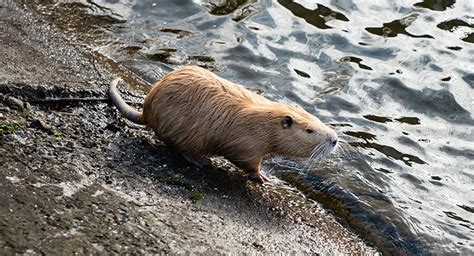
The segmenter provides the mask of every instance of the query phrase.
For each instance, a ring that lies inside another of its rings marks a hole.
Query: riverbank
[[[268,253],[372,254],[376,252],[354,234],[340,225],[334,218],[316,203],[306,199],[294,189],[278,183],[274,186],[262,186],[249,182],[223,160],[215,160],[217,167],[205,169],[195,168],[154,138],[150,131],[126,122],[104,99],[109,79],[124,74],[112,64],[104,61],[67,39],[52,25],[24,9],[17,2],[0,3],[0,123],[1,127],[0,210],[0,254],[27,253],[61,254],[80,253],[236,253]],[[95,98],[89,102],[33,102],[40,98]],[[128,95],[128,100],[139,102],[142,91]]]

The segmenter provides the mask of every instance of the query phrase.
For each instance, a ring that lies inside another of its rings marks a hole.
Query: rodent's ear
[[[293,123],[293,120],[291,116],[286,116],[282,119],[281,123],[284,129],[285,128],[290,128]]]

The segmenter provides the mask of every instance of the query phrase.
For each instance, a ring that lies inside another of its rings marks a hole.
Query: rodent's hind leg
[[[181,155],[189,162],[200,168],[212,165],[212,162],[208,157],[200,155],[187,152],[181,152]]]

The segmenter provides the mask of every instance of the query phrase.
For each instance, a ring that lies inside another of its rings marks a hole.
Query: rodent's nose
[[[332,147],[336,147],[338,142],[338,137],[337,133],[333,130],[332,129],[328,129],[328,131],[327,142],[331,144]]]

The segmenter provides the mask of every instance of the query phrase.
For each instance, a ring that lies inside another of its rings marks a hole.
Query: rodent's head
[[[331,153],[336,147],[338,143],[338,137],[335,131],[323,123],[316,117],[312,115],[299,106],[297,105],[287,105],[282,111],[278,111],[278,117],[274,119],[275,124],[272,124],[277,127],[275,134],[275,139],[274,143],[275,147],[275,153],[291,157],[300,158],[304,158],[319,159],[324,157]]]

